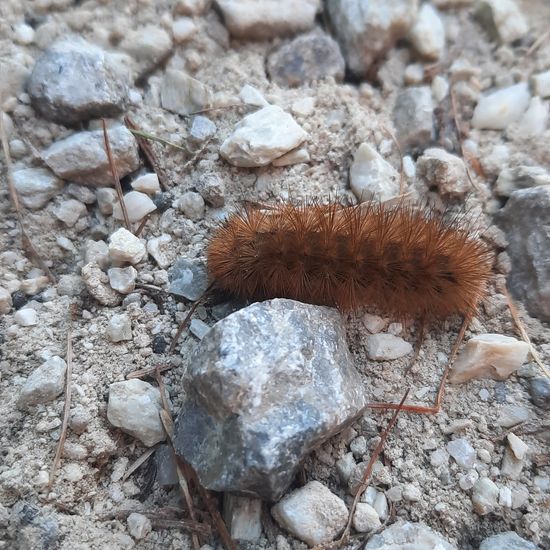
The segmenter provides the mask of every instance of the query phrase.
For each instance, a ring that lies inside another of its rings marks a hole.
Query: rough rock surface
[[[502,533],[500,533],[487,538],[480,543],[479,550],[537,550],[537,545],[522,538],[513,531]]]
[[[430,148],[425,150],[422,156],[418,159],[416,167],[418,177],[423,179],[429,187],[436,186],[444,197],[457,198],[463,198],[467,193],[471,191],[471,184],[468,178],[464,161],[459,157],[439,148]]]
[[[397,96],[393,112],[393,118],[396,131],[396,136],[401,146],[405,151],[415,147],[424,147],[430,142],[434,134],[433,109],[432,93],[430,87],[424,86],[417,86],[403,89]]]
[[[438,533],[422,523],[415,523],[399,520],[379,534],[373,536],[369,541],[365,547],[368,550],[395,550],[404,548],[408,548],[412,550],[457,550],[457,547],[451,544],[447,541]]]
[[[64,182],[58,178],[48,170],[43,168],[29,168],[13,171],[13,178],[14,184],[21,202],[25,207],[33,210],[38,209],[43,207],[63,189]]]
[[[112,177],[105,148],[104,138],[102,130],[79,132],[54,143],[42,153],[45,162],[55,174],[64,179],[83,184],[98,186],[111,185]],[[123,177],[138,168],[139,160],[137,144],[132,134],[125,126],[118,125],[108,129],[108,135],[113,157],[116,163],[119,177]]]
[[[508,251],[512,261],[512,269],[508,277],[509,289],[516,298],[523,300],[530,313],[546,321],[550,321],[550,265],[547,260],[550,255],[550,235],[547,229],[547,225],[550,214],[550,186],[540,186],[532,188],[515,191],[498,217],[499,223],[506,233],[509,242]]]
[[[17,405],[23,408],[30,406],[48,402],[54,399],[62,393],[65,384],[66,362],[61,358],[57,356],[53,356],[32,372],[26,381],[21,391]]]
[[[128,83],[108,54],[100,48],[80,38],[73,38],[56,43],[43,53],[34,66],[28,85],[28,90],[33,105],[42,116],[58,123],[68,125],[100,117],[115,117],[124,111],[127,103]]]
[[[298,466],[311,449],[342,428],[366,404],[357,373],[352,365],[340,316],[336,310],[308,305],[288,300],[278,299],[252,305],[233,314],[214,325],[199,345],[190,366],[191,387],[190,398],[179,413],[176,429],[175,443],[177,451],[193,465],[206,488],[218,491],[234,491],[275,501],[290,484]]]

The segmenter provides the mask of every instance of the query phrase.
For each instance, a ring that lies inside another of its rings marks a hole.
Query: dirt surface
[[[33,296],[20,297],[38,312],[39,324],[23,328],[14,321],[15,307],[0,318],[0,503],[0,546],[4,548],[192,548],[186,531],[157,527],[142,541],[129,536],[124,510],[148,510],[182,506],[179,490],[150,485],[152,460],[123,482],[121,473],[147,450],[137,440],[112,427],[106,417],[108,386],[135,370],[159,364],[173,365],[163,376],[176,415],[183,398],[180,383],[198,339],[185,333],[175,354],[153,352],[153,340],[161,334],[168,343],[191,304],[177,302],[167,292],[167,272],[149,258],[138,266],[138,287],[119,307],[103,307],[85,293],[78,297],[60,296],[52,283]],[[192,222],[175,207],[153,215],[140,235],[146,239],[168,233],[173,238],[166,251],[172,262],[179,257],[205,259],[207,240],[221,217],[246,201],[264,202],[338,199],[345,203],[355,203],[348,184],[348,172],[354,151],[364,140],[388,152],[383,156],[398,170],[401,158],[386,129],[393,129],[391,113],[397,92],[403,85],[403,70],[413,57],[406,44],[389,51],[375,83],[336,83],[330,80],[287,90],[268,81],[265,68],[266,55],[283,40],[261,43],[230,40],[218,14],[212,10],[194,19],[198,31],[186,44],[174,45],[168,61],[134,89],[142,96],[128,111],[139,128],[177,143],[185,143],[192,119],[160,109],[155,91],[164,68],[185,68],[215,92],[217,100],[230,106],[203,113],[218,126],[213,139],[193,155],[155,143],[153,147],[166,178],[173,204],[205,173],[217,174],[226,187],[224,207],[207,207],[203,218]],[[421,491],[419,501],[400,500],[392,506],[390,521],[397,516],[426,523],[460,548],[475,548],[490,534],[512,530],[543,547],[550,545],[548,522],[549,493],[536,486],[535,477],[549,478],[548,441],[537,429],[548,424],[548,414],[533,405],[527,388],[537,365],[529,363],[505,381],[479,380],[448,388],[443,411],[434,416],[402,414],[383,452],[384,471],[372,483],[380,490],[412,483]],[[15,59],[29,70],[43,48],[71,31],[115,52],[126,30],[147,24],[171,28],[173,9],[169,1],[21,2],[5,0],[0,8],[0,59]],[[308,133],[309,164],[251,169],[232,167],[218,155],[220,145],[251,107],[241,106],[237,95],[244,84],[255,86],[267,100],[291,111],[294,100],[311,97],[316,101],[312,115],[293,117]],[[457,114],[466,132],[479,91],[550,69],[550,39],[529,55],[527,46],[495,46],[465,8],[441,12],[450,44],[446,57],[431,70],[445,76],[453,59],[464,58],[481,71],[476,83],[465,85],[457,92]],[[417,364],[407,373],[408,359],[378,362],[366,358],[363,312],[349,316],[349,344],[371,400],[397,402],[409,386],[413,403],[432,404],[441,372],[461,325],[457,319],[429,328]],[[52,214],[58,200],[70,198],[66,190],[40,210],[24,212],[25,225],[37,249],[57,277],[81,272],[85,241],[107,239],[121,223],[99,212],[97,203],[87,206],[87,214],[68,228]],[[467,211],[484,212],[477,223],[487,228],[503,202],[493,196],[492,185],[502,167],[490,159],[496,145],[506,144],[510,153],[509,164],[535,164],[548,168],[549,133],[532,140],[516,138],[512,127],[508,132],[471,130],[468,137],[475,143],[484,178],[472,171],[477,187],[465,201]],[[21,411],[15,404],[28,375],[53,354],[65,357],[69,328],[74,351],[71,412],[85,426],[82,431],[69,428],[64,454],[50,492],[46,487],[60,430],[64,397]],[[458,436],[467,439],[476,451],[489,450],[488,462],[478,461],[478,473],[527,496],[520,506],[481,516],[472,511],[471,490],[462,490],[457,481],[464,472],[453,460],[438,468],[429,463],[431,454]],[[335,466],[357,436],[365,435],[370,449],[391,415],[375,411],[323,446],[304,464],[304,480],[318,479],[351,505],[352,497],[341,482]],[[21,139],[28,148],[15,167],[41,166],[39,151],[74,130],[38,118],[23,91],[3,102],[14,126],[9,139]],[[4,162],[0,195],[0,286],[42,275],[24,254],[15,213],[9,200]],[[515,431],[530,446],[520,478],[509,481],[500,474],[507,430],[498,423],[505,409],[514,404],[526,408],[529,419]],[[503,275],[495,272],[494,284],[465,338],[484,332],[517,335],[503,295]],[[263,538],[242,547],[284,549],[283,536],[294,549],[307,547],[277,527],[265,505]],[[542,0],[520,3],[530,24],[529,36],[534,39],[546,33],[550,6]],[[521,310],[528,333],[546,365],[550,354],[550,329]],[[132,341],[113,343],[105,336],[109,318],[124,311],[132,321]],[[36,37],[31,45],[13,42],[13,27],[25,20],[34,22]],[[200,307],[196,315],[210,325],[216,322],[210,307]],[[417,327],[411,323],[400,335],[414,345]],[[425,200],[424,189],[408,179],[406,183]],[[452,130],[452,111],[441,112],[442,119]],[[72,242],[72,251],[60,246],[60,237]],[[462,431],[453,434],[448,431],[463,420]],[[358,548],[365,535],[349,547]],[[460,211],[464,204],[449,205]],[[71,307],[76,315],[69,323]]]

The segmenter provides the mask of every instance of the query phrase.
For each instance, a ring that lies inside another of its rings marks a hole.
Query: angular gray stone
[[[532,379],[531,380],[529,389],[533,403],[537,406],[545,410],[550,410],[550,380],[546,377],[537,377]]]
[[[169,278],[170,284],[169,289],[169,293],[186,298],[188,300],[194,301],[201,297],[208,286],[208,279],[206,271],[203,264],[198,262],[184,259],[179,259],[169,272]]]
[[[366,550],[396,550],[400,548],[414,550],[458,550],[457,547],[445,540],[442,535],[433,530],[424,523],[415,523],[399,520],[398,521],[378,534],[374,535],[369,541],[365,547]]]
[[[63,189],[64,182],[47,169],[43,168],[30,168],[13,171],[13,181],[21,203],[27,208],[35,210],[43,207]]]
[[[522,538],[513,531],[507,531],[509,532],[500,533],[487,538],[482,541],[478,550],[537,550],[538,546],[535,544]]]
[[[348,68],[357,76],[364,76],[373,62],[379,58],[401,38],[405,36],[416,19],[417,8],[418,4],[417,0],[393,0],[385,2],[378,2],[370,0],[327,0],[326,9],[347,63]]]
[[[550,256],[550,230],[548,223],[550,216],[550,186],[540,186],[513,192],[505,206],[499,213],[496,221],[505,232],[509,242],[507,251],[512,261],[512,269],[508,277],[509,288],[514,297],[523,301],[530,314],[537,317],[544,321],[550,321],[550,264],[547,260]]]
[[[397,137],[402,149],[407,150],[416,147],[424,148],[432,139],[434,135],[433,114],[433,103],[431,89],[427,86],[420,86],[402,89],[397,96],[393,112],[393,119]]]
[[[27,89],[33,106],[44,118],[65,125],[69,125],[100,117],[113,118],[122,113],[126,108],[128,92],[128,83],[109,55],[100,48],[80,38],[74,37],[54,44],[39,57],[32,72]]]
[[[301,462],[311,450],[346,426],[361,410],[366,403],[360,377],[355,369],[346,344],[345,331],[340,315],[334,309],[309,305],[285,299],[277,299],[251,305],[218,322],[202,340],[190,362],[190,379],[189,398],[181,410],[176,424],[175,445],[177,450],[197,471],[203,485],[211,490],[236,492],[275,501],[288,488]]]
[[[500,196],[509,197],[511,193],[517,190],[544,185],[550,185],[550,173],[542,167],[538,166],[529,166],[521,165],[519,166],[505,167],[499,174],[494,189],[495,193]]]
[[[337,42],[327,35],[318,33],[298,37],[276,50],[268,57],[267,68],[270,79],[282,87],[295,87],[332,76],[337,82],[343,79],[345,71],[345,62]]]
[[[23,408],[34,405],[51,401],[61,394],[64,388],[65,383],[66,363],[63,359],[57,356],[53,356],[48,360],[32,372],[26,381],[22,389],[17,403],[19,407]]]
[[[449,153],[443,149],[439,148],[430,148],[425,150],[421,157],[417,161],[416,167],[418,177],[423,179],[429,187],[437,187],[441,195],[445,197],[456,198],[463,198],[467,193],[471,191],[471,184],[468,178],[464,161],[459,157]]]
[[[54,143],[42,153],[44,161],[57,176],[78,183],[99,186],[111,185],[112,176],[105,148],[104,138],[102,130],[79,132]],[[119,177],[123,177],[138,168],[139,164],[138,146],[132,134],[125,126],[117,125],[107,130],[113,157],[117,167]]]
[[[216,173],[207,173],[200,175],[198,180],[194,182],[195,186],[197,190],[206,202],[215,208],[218,208],[223,206],[225,202],[225,185],[222,179]]]
[[[205,109],[211,106],[212,100],[212,93],[209,88],[199,81],[193,78],[184,72],[174,69],[167,69],[161,85],[160,94],[162,107],[167,110],[177,114],[186,115]]]
[[[216,131],[216,124],[206,117],[199,115],[193,117],[188,139],[195,144],[202,144],[213,136]]]
[[[277,36],[285,36],[298,33],[313,28],[316,14],[320,6],[320,0],[302,0],[298,2],[291,0],[217,0],[217,5],[221,12],[226,26],[232,36],[237,38],[257,40],[268,40]]]

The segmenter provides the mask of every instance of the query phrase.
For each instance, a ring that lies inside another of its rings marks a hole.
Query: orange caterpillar
[[[492,259],[489,248],[458,222],[449,222],[431,210],[424,210],[401,204],[391,206],[374,202],[351,207],[334,204],[325,206],[317,204],[298,206],[283,204],[264,210],[249,207],[231,216],[213,236],[208,249],[208,272],[216,286],[240,298],[258,300],[282,297],[320,305],[336,306],[344,311],[354,310],[361,306],[377,306],[381,311],[398,318],[419,318],[424,321],[445,318],[453,314],[461,314],[466,318],[472,317],[486,292],[486,287],[491,271]]]

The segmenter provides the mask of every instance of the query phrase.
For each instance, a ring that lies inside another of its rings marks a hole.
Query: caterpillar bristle
[[[296,205],[285,203],[266,210],[248,206],[231,216],[213,236],[208,249],[208,269],[210,277],[218,287],[242,299],[260,300],[283,297],[314,304],[335,306],[344,311],[355,310],[362,306],[373,306],[397,318],[422,318],[428,321],[445,318],[453,314],[473,315],[486,292],[486,286],[491,273],[492,257],[488,246],[470,232],[460,219],[446,221],[445,217],[428,208],[419,209],[404,203],[392,204],[373,202],[347,208],[337,203],[326,205],[315,203]]]

